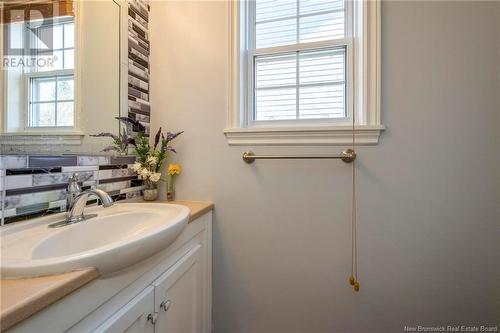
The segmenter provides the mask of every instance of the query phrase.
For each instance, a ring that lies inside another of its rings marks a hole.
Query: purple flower
[[[185,132],[183,131],[175,133],[171,132],[167,132],[167,140],[170,141],[174,139],[181,134]]]
[[[170,151],[174,153],[176,153],[176,150],[171,146],[166,146],[165,149],[165,151]]]
[[[154,149],[156,149],[160,139],[160,135],[164,136],[163,135],[161,131],[161,126],[155,136],[154,147]]]
[[[136,142],[134,138],[128,138],[126,142],[127,142],[128,145],[133,145],[135,147],[137,146]]]

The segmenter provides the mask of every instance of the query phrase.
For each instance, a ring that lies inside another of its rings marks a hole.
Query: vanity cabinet
[[[201,245],[198,245],[192,249],[180,260],[152,284],[102,324],[93,331],[97,333],[156,333],[160,332],[191,333],[203,332],[203,324],[201,314],[203,304],[201,295],[202,289]]]
[[[48,332],[55,333],[62,332],[81,333],[85,332],[112,333],[207,333],[211,331],[211,268],[212,264],[211,237],[211,226],[212,216],[210,212],[190,222],[175,242],[166,249],[146,260],[109,276],[104,276],[88,284],[8,330],[7,332]]]

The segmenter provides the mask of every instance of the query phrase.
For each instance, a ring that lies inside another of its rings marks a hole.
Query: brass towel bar
[[[346,163],[352,163],[356,158],[356,152],[351,149],[347,149],[336,155],[255,155],[252,151],[248,151],[243,153],[242,158],[246,163],[253,163],[257,159],[340,159]]]

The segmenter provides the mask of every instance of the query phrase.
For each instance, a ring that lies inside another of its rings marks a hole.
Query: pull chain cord
[[[358,279],[357,254],[358,254],[357,247],[357,218],[356,213],[357,209],[356,204],[356,176],[355,159],[352,163],[352,185],[351,224],[351,274],[349,278],[349,283],[357,293],[359,291],[360,285]],[[355,151],[355,116],[353,111],[352,130],[352,150]]]

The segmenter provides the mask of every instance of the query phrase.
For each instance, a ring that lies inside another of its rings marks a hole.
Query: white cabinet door
[[[154,333],[154,325],[148,316],[156,317],[154,310],[154,288],[150,286],[143,291],[97,328],[93,331],[100,333]]]
[[[202,255],[201,245],[196,245],[180,260],[160,277],[154,282],[155,290],[155,309],[158,313],[158,319],[155,326],[155,333],[199,333],[203,332],[203,323],[202,306],[203,298],[202,294],[203,286]]]

